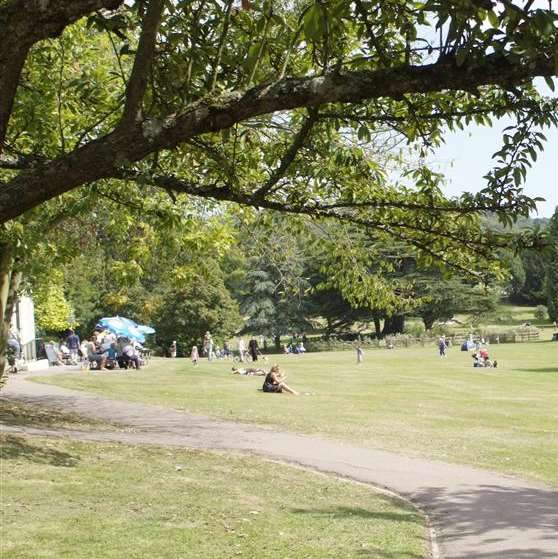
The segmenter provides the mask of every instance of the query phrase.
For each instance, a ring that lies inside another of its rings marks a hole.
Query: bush
[[[422,337],[425,333],[425,328],[423,323],[419,322],[414,322],[412,323],[408,323],[405,327],[405,333],[413,337],[418,338]]]
[[[445,324],[437,323],[432,327],[431,332],[432,336],[437,337],[443,335],[450,337],[455,335],[455,329],[450,326]]]
[[[543,321],[547,319],[548,317],[548,310],[546,306],[542,305],[538,305],[535,310],[534,312],[534,316],[536,320]]]
[[[505,313],[499,314],[494,317],[494,322],[498,324],[512,324],[514,319],[513,320],[513,315],[509,312]]]

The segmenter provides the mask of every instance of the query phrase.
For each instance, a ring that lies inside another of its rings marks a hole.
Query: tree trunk
[[[384,323],[384,327],[382,332],[382,336],[390,335],[399,333],[403,333],[405,321],[404,315],[398,314],[386,318]]]
[[[378,317],[374,317],[373,322],[374,320],[375,334],[376,339],[380,339],[382,335],[381,325],[380,318]]]
[[[22,280],[22,273],[12,270],[6,306],[5,311],[4,321],[8,330],[10,327],[11,321],[15,308],[17,302],[19,298],[19,290]]]
[[[326,328],[325,339],[328,340],[329,340],[333,331],[333,327],[332,320],[329,318],[327,318],[326,321]]]
[[[547,300],[547,306],[549,318],[552,321],[558,321],[558,264],[555,262],[550,262],[547,264],[546,275],[546,283],[545,293]]]
[[[3,383],[3,380],[6,362],[6,348],[11,316],[7,312],[7,307],[10,290],[10,282],[12,273],[13,253],[12,246],[6,242],[1,242],[0,245],[0,387]]]
[[[432,328],[434,324],[435,320],[433,316],[428,314],[422,316],[425,329],[426,331],[430,331]]]

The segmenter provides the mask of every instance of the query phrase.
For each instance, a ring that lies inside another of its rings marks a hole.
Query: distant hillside
[[[548,226],[550,219],[548,218],[519,218],[510,230],[517,231],[536,228],[537,229],[544,229]],[[487,228],[496,231],[501,231],[505,229],[499,221],[496,216],[492,214],[487,214],[484,219],[484,222]]]

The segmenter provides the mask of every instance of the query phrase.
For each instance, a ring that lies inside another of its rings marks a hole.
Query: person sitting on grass
[[[262,388],[264,392],[273,393],[281,393],[284,391],[293,395],[299,395],[299,393],[291,388],[285,383],[286,377],[281,373],[278,365],[273,365],[268,373],[265,378],[264,383]]]
[[[107,357],[102,353],[98,352],[95,342],[96,337],[92,337],[87,345],[87,358],[90,364],[91,365],[95,364],[95,368],[97,368],[101,370],[105,370],[105,366]]]
[[[118,350],[116,342],[112,342],[111,344],[104,352],[107,358],[106,367],[109,369],[114,369],[117,363],[118,357]]]
[[[246,376],[262,376],[266,375],[266,371],[260,368],[239,368],[233,365],[232,370],[232,374],[236,374]]]
[[[130,341],[123,339],[121,342],[121,354],[118,359],[118,361],[120,368],[128,369],[129,367],[137,369],[140,369],[140,361],[139,356],[135,349]]]

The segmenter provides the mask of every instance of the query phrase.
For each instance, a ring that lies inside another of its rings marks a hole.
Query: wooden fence
[[[429,346],[438,344],[439,337],[421,337],[417,338],[407,335],[398,335],[394,336],[388,336],[383,340],[367,340],[360,342],[364,349],[384,348],[395,347]],[[540,336],[539,330],[534,328],[513,330],[497,333],[488,333],[483,336],[475,333],[474,340],[484,339],[489,344],[530,342],[538,340]],[[325,340],[315,341],[310,339],[307,344],[307,350],[310,352],[321,351],[332,351],[355,350],[358,341]],[[451,336],[446,336],[450,346],[455,347],[461,347],[462,344],[469,339],[469,334],[458,334]]]

